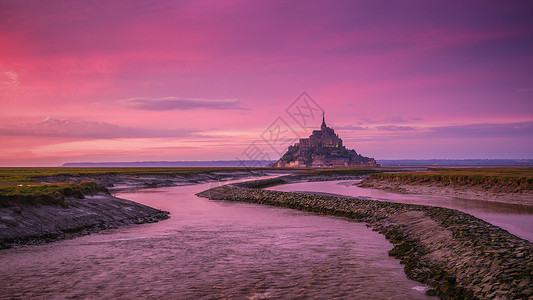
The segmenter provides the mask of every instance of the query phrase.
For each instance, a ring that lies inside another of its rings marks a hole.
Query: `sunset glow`
[[[528,1],[448,1],[437,3],[424,1],[157,1],[0,1],[0,166],[56,166],[66,162],[214,160],[248,159],[242,153],[255,141],[274,161],[280,157],[264,141],[262,134],[279,117],[295,130],[294,137],[304,137],[320,126],[321,114],[313,115],[307,129],[298,127],[286,110],[305,90],[325,111],[326,121],[342,138],[347,147],[377,159],[472,158],[533,158],[533,5]]]

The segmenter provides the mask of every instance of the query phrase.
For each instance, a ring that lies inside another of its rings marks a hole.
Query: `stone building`
[[[277,167],[330,167],[353,166],[369,165],[370,166],[377,165],[373,158],[364,157],[356,153],[355,150],[350,150],[345,147],[341,138],[335,133],[334,129],[327,126],[325,121],[325,117],[323,113],[323,118],[320,130],[314,130],[311,135],[307,138],[300,139],[297,143],[289,147],[286,153],[272,166]]]

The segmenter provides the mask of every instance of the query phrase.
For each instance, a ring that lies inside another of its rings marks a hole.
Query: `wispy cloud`
[[[517,137],[529,138],[533,137],[533,122],[520,122],[516,123],[495,123],[473,124],[454,126],[449,126],[431,127],[429,132],[427,134],[433,137],[440,137],[444,138],[448,137],[459,138],[494,138]]]
[[[360,119],[359,124],[384,124],[405,123],[409,121],[405,119],[401,116],[393,116],[391,117],[390,117],[382,119],[370,119],[366,118]]]
[[[533,122],[516,122],[514,123],[492,123],[470,124],[447,126],[406,126],[390,125],[368,126],[341,126],[335,129],[346,131],[345,136],[347,140],[351,140],[355,133],[356,140],[370,140],[374,141],[378,140],[397,141],[411,139],[429,140],[450,139],[462,140],[467,139],[473,140],[488,139],[500,140],[504,138],[528,140],[533,147],[533,141],[531,138],[533,135]]]
[[[385,125],[381,126],[375,126],[374,128],[378,130],[385,131],[413,131],[417,128],[411,126],[407,126],[389,125]]]
[[[1,85],[18,86],[19,84],[19,78],[20,74],[16,72],[10,71],[5,71],[1,73],[0,74],[0,83]]]
[[[242,106],[239,100],[235,99],[207,100],[209,99],[177,98],[179,97],[165,97],[163,98],[133,98],[119,101],[120,103],[127,107],[142,110],[158,111],[175,110],[189,110],[200,109],[223,110],[246,110]]]
[[[345,126],[337,126],[333,128],[336,130],[340,130],[353,131],[357,131],[368,130],[371,128],[364,126],[359,126],[347,125]]]
[[[337,127],[334,128],[338,130],[353,131],[388,131],[392,132],[403,131],[415,131],[416,129],[415,127],[411,126],[386,125],[372,126],[358,126],[349,125],[345,126],[341,126]]]
[[[196,131],[187,129],[177,130],[161,130],[140,128],[123,126],[102,122],[80,121],[74,121],[63,119],[57,119],[48,117],[44,120],[36,123],[27,123],[15,125],[3,125],[0,129],[0,135],[17,136],[33,136],[56,137],[79,138],[107,139],[120,138],[142,138],[165,137],[183,137],[189,135]]]

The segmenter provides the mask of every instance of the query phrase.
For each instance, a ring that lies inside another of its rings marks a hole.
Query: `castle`
[[[324,113],[320,130],[314,130],[311,135],[307,138],[300,139],[297,143],[289,147],[286,153],[277,162],[273,164],[273,167],[336,167],[359,166],[365,165],[368,166],[373,166],[377,165],[374,159],[362,156],[354,150],[349,150],[344,146],[341,138],[336,134],[334,130],[326,125]]]

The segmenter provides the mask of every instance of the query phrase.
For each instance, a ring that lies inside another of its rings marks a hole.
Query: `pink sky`
[[[377,159],[456,158],[533,158],[533,6],[530,1],[445,1],[438,3],[423,1],[50,1],[0,1],[0,166],[56,166],[66,162],[100,161],[193,160],[232,160],[249,158],[249,146],[253,143],[271,159],[277,159],[280,149],[269,147],[264,132],[281,119],[292,129],[289,137],[304,137],[320,125],[320,115],[315,113],[303,129],[286,110],[305,91],[326,113],[326,120],[339,134],[347,147]]]

